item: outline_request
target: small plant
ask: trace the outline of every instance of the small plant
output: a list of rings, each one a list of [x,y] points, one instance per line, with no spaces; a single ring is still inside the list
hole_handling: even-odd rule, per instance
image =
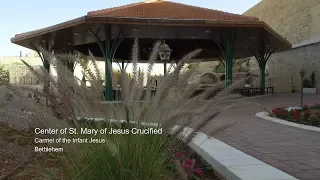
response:
[[[191,154],[183,149],[184,148],[178,148],[178,146],[174,144],[173,144],[169,146],[168,151],[170,155],[170,160],[169,167],[173,168],[173,170],[180,169],[181,169],[182,172],[180,173],[184,174],[186,179],[192,178],[195,179],[200,179],[203,175],[204,177],[204,172],[201,168],[197,166],[197,163],[195,159],[191,158],[192,156],[192,154]]]

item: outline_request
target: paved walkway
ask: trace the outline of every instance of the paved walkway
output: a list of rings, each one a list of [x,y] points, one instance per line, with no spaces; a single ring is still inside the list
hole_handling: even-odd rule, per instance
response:
[[[215,120],[210,123],[213,123],[202,130],[205,132],[209,132],[218,127],[221,122],[226,123],[238,120],[240,123],[221,132],[215,135],[216,138],[252,156],[285,172],[294,176],[299,179],[308,180],[320,180],[320,133],[287,126],[281,124],[275,123],[255,117],[255,113],[259,112],[262,110],[255,107],[243,106],[236,109],[230,110],[223,113]],[[300,99],[299,94],[282,93],[251,99],[250,101],[261,103],[268,108],[294,106],[299,105]],[[305,104],[312,105],[317,102],[320,103],[320,95],[309,95],[305,97]]]

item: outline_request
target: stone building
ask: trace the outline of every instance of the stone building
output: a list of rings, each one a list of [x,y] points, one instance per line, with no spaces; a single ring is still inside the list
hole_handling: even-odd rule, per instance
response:
[[[243,14],[256,17],[264,21],[280,34],[293,44],[293,48],[289,51],[273,54],[268,61],[269,70],[272,86],[274,86],[276,91],[285,91],[283,92],[291,91],[293,84],[298,91],[301,84],[301,79],[299,75],[300,68],[304,68],[307,72],[306,78],[309,78],[310,74],[314,71],[316,75],[316,83],[318,88],[320,88],[320,11],[320,0],[263,0]],[[255,60],[251,60],[253,64]]]
[[[30,71],[27,66],[23,65],[10,65],[8,66],[9,74],[9,80],[11,84],[28,85],[39,85],[40,83],[40,82],[39,78]],[[32,67],[36,69],[40,67],[37,66],[34,66]]]
[[[37,69],[42,65],[41,60],[38,56],[34,51],[31,51],[31,52],[25,55],[22,55],[21,51],[19,56],[8,56],[0,57],[0,64],[4,66],[9,72],[9,81],[11,84],[28,85],[38,85],[39,83],[39,79],[29,70],[27,66],[24,65],[21,61],[21,59],[28,63],[29,64],[35,69]]]
[[[299,43],[306,40],[311,39],[318,38],[320,35],[320,0],[262,0],[262,1],[244,13],[245,15],[252,16],[256,17],[264,21],[293,44]]]

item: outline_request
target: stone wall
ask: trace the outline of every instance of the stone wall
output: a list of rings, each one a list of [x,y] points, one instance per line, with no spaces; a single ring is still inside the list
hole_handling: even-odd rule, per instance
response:
[[[305,40],[312,39],[320,36],[320,0],[263,0],[243,14],[256,17],[263,21],[264,21],[280,34],[293,44],[295,44]]]
[[[33,65],[42,65],[42,62],[40,58],[38,57],[21,57],[15,56],[9,57],[3,56],[1,57],[0,58],[0,63],[3,64],[18,64],[22,65],[21,59],[28,63],[28,64]]]
[[[270,75],[271,85],[274,86],[276,91],[281,92],[287,92],[292,90],[292,83],[295,87],[295,90],[299,91],[301,86],[301,79],[299,73],[300,69],[303,68],[307,71],[306,77],[309,78],[313,70],[316,74],[316,83],[319,88],[320,86],[320,43],[319,39],[320,35],[320,0],[263,0],[243,14],[256,17],[263,21],[264,21],[285,38],[292,43],[294,48],[289,51],[273,54],[268,61],[268,72]],[[258,72],[256,68],[250,68],[250,70]],[[254,62],[254,58],[249,62]]]
[[[281,92],[286,92],[291,91],[291,76],[297,91],[299,91],[301,86],[301,79],[299,73],[300,69],[303,68],[305,69],[307,73],[306,78],[310,78],[310,74],[315,70],[316,78],[316,84],[320,89],[320,43],[317,43],[306,46],[295,48],[286,52],[276,53],[271,56],[268,62],[269,71],[272,84],[275,88],[276,91]]]
[[[39,78],[30,71],[27,66],[23,65],[9,65],[7,67],[9,71],[9,79],[11,84],[28,85],[39,85],[40,83],[40,82]],[[36,69],[40,68],[37,66],[32,67]]]

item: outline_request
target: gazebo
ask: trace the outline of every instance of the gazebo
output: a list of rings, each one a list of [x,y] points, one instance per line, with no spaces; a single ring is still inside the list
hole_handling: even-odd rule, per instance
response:
[[[203,50],[197,58],[208,60],[219,57],[225,58],[226,64],[226,87],[230,86],[232,82],[232,66],[234,59],[255,56],[259,64],[261,71],[261,88],[265,89],[265,67],[268,59],[272,53],[286,50],[291,48],[291,44],[271,28],[265,23],[254,17],[228,13],[220,11],[198,7],[162,0],[151,0],[117,7],[88,12],[87,15],[49,27],[20,34],[17,35],[10,40],[14,43],[37,51],[40,45],[48,51],[61,52],[69,52],[78,51],[84,54],[88,54],[89,50],[97,57],[102,57],[105,62],[109,61],[120,60],[123,64],[130,59],[131,49],[135,38],[139,38],[140,59],[139,63],[147,62],[148,56],[155,41],[162,40],[174,51],[171,54],[171,61],[178,61],[184,54],[199,48]],[[111,73],[108,66],[111,63],[105,63],[105,94],[106,100],[110,100],[112,95],[112,86]],[[45,67],[51,66],[44,62]]]

